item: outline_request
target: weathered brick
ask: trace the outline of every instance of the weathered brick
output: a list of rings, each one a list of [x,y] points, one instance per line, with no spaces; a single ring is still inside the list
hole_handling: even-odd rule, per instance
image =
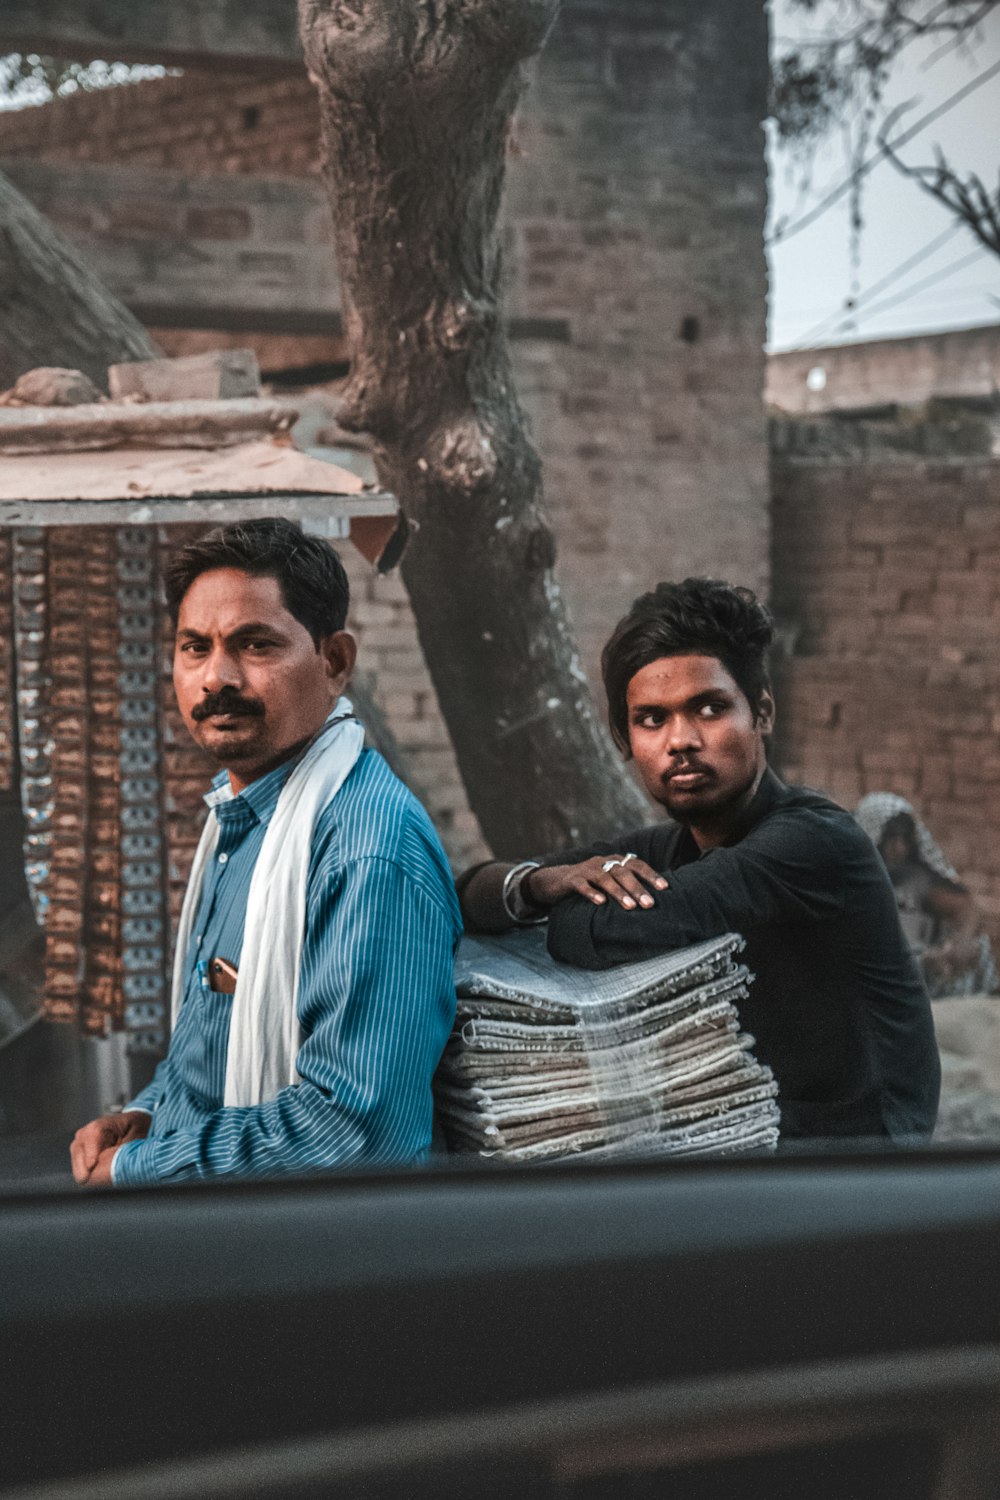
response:
[[[953,779],[950,774],[931,771],[924,764],[920,771],[918,781],[918,790],[924,803],[933,797],[950,798],[953,788]]]
[[[962,524],[966,530],[978,533],[995,533],[1000,522],[1000,507],[996,504],[966,506],[962,520]]]
[[[253,228],[250,216],[244,209],[220,206],[189,208],[185,216],[185,232],[193,239],[216,240],[237,240],[249,237]]]
[[[399,606],[390,603],[372,602],[363,599],[355,602],[350,611],[351,627],[362,631],[374,626],[400,627],[402,620]]]
[[[407,752],[417,749],[442,747],[451,752],[451,747],[446,728],[441,720],[437,718],[429,719],[402,718],[393,712],[392,719],[393,732],[401,750]]]
[[[1000,669],[996,649],[997,565],[1000,561],[1000,463],[954,464],[946,473],[915,460],[886,465],[859,460],[823,470],[783,463],[778,470],[772,561],[776,601],[810,657],[792,656],[779,678],[780,742],[801,780],[825,775],[827,791],[854,794],[860,755],[862,790],[891,790],[911,798],[976,894],[987,892],[994,936],[1000,934],[1000,752]],[[827,515],[848,522],[852,539],[848,553],[828,536]],[[826,722],[827,704],[839,704],[839,724]],[[858,585],[872,582],[868,598]]]

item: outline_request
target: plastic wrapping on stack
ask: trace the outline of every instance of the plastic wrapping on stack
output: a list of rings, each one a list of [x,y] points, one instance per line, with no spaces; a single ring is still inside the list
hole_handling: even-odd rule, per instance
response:
[[[690,1156],[772,1151],[777,1145],[779,1116],[773,1075],[752,1056],[753,1038],[740,1032],[738,1008],[752,977],[735,959],[743,940],[731,934],[645,961],[592,973],[558,964],[547,955],[543,932],[535,927],[503,936],[463,938],[456,965],[457,1019],[434,1083],[437,1111],[450,1150],[528,1162],[584,1153],[590,1159],[655,1155]]]

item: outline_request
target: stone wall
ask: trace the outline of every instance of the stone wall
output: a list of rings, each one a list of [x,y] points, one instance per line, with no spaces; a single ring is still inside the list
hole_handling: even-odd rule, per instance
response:
[[[779,756],[786,776],[824,789],[848,808],[870,790],[892,790],[910,799],[973,892],[996,940],[1000,934],[1000,462],[992,455],[989,425],[970,422],[957,435],[953,427],[859,424],[779,424],[775,434],[773,476],[773,599],[789,654],[779,674]]]
[[[768,570],[766,433],[762,406],[765,273],[762,239],[766,189],[761,121],[766,109],[766,28],[762,4],[733,0],[567,0],[524,100],[511,149],[506,212],[511,311],[522,327],[513,352],[519,385],[543,459],[564,588],[591,679],[603,639],[635,594],[662,577],[705,571],[766,587]],[[315,177],[319,169],[318,113],[309,80],[256,69],[237,73],[190,73],[99,94],[77,96],[3,117],[0,156],[55,162],[102,162],[205,174],[229,173]]]

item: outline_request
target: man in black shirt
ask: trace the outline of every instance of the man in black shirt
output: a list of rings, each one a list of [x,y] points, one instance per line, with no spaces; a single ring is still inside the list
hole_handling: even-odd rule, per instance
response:
[[[767,766],[765,745],[775,716],[765,657],[773,632],[770,616],[749,591],[710,580],[690,579],[641,597],[615,631],[602,658],[612,732],[626,756],[634,758],[646,789],[673,821],[537,863],[481,865],[459,883],[469,925],[493,931],[516,922],[548,918],[548,950],[559,960],[587,968],[606,968],[736,930],[746,939],[746,963],[756,977],[741,1017],[778,1081],[783,1138],[853,1136],[922,1139],[933,1130],[941,1075],[929,1000],[899,923],[893,891],[878,853],[850,815],[816,792],[784,786]]]

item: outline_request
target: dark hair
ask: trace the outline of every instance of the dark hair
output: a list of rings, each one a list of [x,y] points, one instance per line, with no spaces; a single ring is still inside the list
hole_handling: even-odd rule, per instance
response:
[[[915,819],[911,813],[900,811],[888,819],[885,824],[878,842],[879,851],[882,852],[887,841],[893,837],[898,837],[906,844],[909,859],[923,863],[919,849]]]
[[[602,654],[602,673],[607,696],[610,728],[616,744],[627,755],[629,751],[627,685],[639,670],[660,658],[685,654],[713,656],[721,662],[747,698],[756,721],[763,691],[770,689],[766,652],[774,635],[773,618],[750,589],[711,579],[689,578],[680,583],[660,582],[652,592],[640,596],[617,626]]]
[[[181,601],[197,577],[212,569],[233,568],[254,576],[272,576],[278,580],[286,609],[309,632],[318,648],[323,637],[344,628],[349,601],[349,584],[342,562],[332,547],[318,537],[305,535],[297,524],[285,519],[271,517],[233,523],[213,530],[176,550],[168,559],[164,572],[168,611],[176,629]]]

